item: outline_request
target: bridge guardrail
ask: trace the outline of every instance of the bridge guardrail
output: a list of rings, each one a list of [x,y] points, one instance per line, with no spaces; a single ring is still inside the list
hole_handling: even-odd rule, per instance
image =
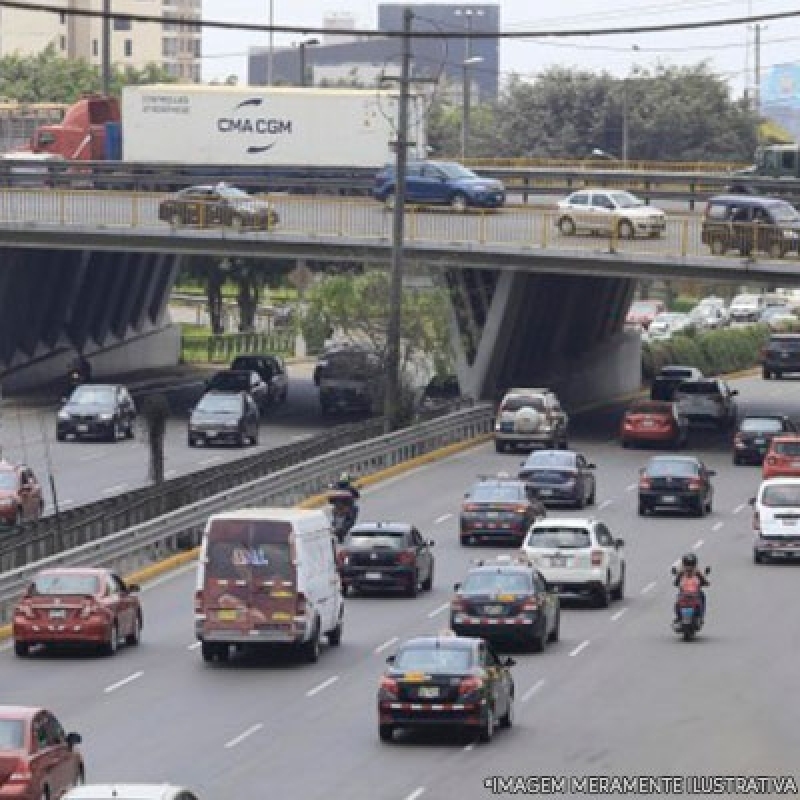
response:
[[[247,354],[268,352],[281,355],[293,355],[296,341],[295,334],[291,331],[272,332],[238,333],[208,335],[185,333],[181,339],[181,360],[185,363],[201,362],[206,363],[227,363],[237,356]]]
[[[344,468],[358,477],[376,472],[455,443],[472,439],[491,430],[494,417],[491,405],[482,404],[434,419],[397,432],[345,447],[281,469],[233,488],[223,488],[180,509],[166,512],[156,518],[127,527],[99,540],[76,541],[67,549],[45,554],[34,562],[29,561],[0,575],[0,622],[7,622],[13,606],[35,573],[48,566],[66,565],[75,566],[104,565],[126,573],[176,550],[188,538],[195,542],[209,515],[225,510],[258,505],[293,505],[305,498],[325,490]]]

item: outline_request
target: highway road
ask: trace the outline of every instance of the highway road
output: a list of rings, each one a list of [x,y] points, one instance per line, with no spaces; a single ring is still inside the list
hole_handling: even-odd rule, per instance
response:
[[[759,482],[759,469],[732,466],[729,440],[712,432],[695,434],[690,447],[717,470],[714,513],[704,519],[636,516],[636,473],[650,453],[625,450],[614,440],[614,415],[599,413],[580,419],[572,443],[598,465],[597,514],[626,542],[627,597],[607,610],[568,606],[562,615],[561,640],[540,655],[513,654],[517,699],[515,726],[485,745],[439,733],[379,743],[374,696],[385,658],[404,638],[445,628],[452,584],[462,578],[470,559],[499,551],[489,548],[462,549],[457,543],[457,516],[463,494],[477,474],[515,470],[522,456],[498,455],[488,444],[366,490],[362,506],[363,519],[411,519],[437,544],[435,589],[416,598],[360,597],[348,598],[342,647],[324,651],[317,665],[302,665],[280,656],[223,665],[205,666],[194,644],[192,627],[193,571],[189,568],[157,580],[143,592],[145,624],[143,644],[109,659],[83,655],[43,656],[23,661],[1,652],[5,702],[51,706],[68,728],[83,733],[88,780],[169,780],[194,786],[204,800],[229,800],[234,797],[371,800],[477,800],[493,796],[483,783],[489,776],[700,775],[798,776],[797,646],[800,636],[796,566],[756,566],[752,563],[749,500]],[[689,549],[713,569],[707,624],[696,641],[684,644],[670,629],[674,596],[669,566]],[[784,411],[800,421],[796,384],[748,378],[735,381],[743,410]]]

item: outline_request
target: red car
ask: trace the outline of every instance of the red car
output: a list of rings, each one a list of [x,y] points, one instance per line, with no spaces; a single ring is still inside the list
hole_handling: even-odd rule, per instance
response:
[[[633,404],[625,413],[621,423],[620,436],[623,447],[629,447],[635,443],[649,443],[680,447],[685,445],[688,439],[688,421],[679,415],[675,403],[652,401],[640,401]]]
[[[0,460],[0,525],[17,526],[25,522],[39,519],[43,513],[44,503],[42,489],[32,470],[24,465],[16,465]]]
[[[83,758],[75,746],[81,742],[81,736],[75,732],[67,734],[55,716],[45,709],[13,706],[0,706],[0,799],[11,798],[15,800],[57,800],[73,787],[83,784],[85,776]]]
[[[655,300],[644,300],[633,303],[628,312],[625,322],[629,325],[637,325],[647,330],[657,315],[667,310],[664,302]]]
[[[775,436],[771,441],[770,447],[765,457],[762,468],[762,476],[764,480],[777,477],[800,477],[800,436],[796,435]]]
[[[138,596],[139,586],[132,584],[126,585],[120,577],[109,570],[97,568],[54,568],[39,572],[14,610],[13,631],[15,653],[21,657],[27,656],[33,646],[90,645],[99,647],[105,655],[113,655],[121,641],[133,646],[139,643],[143,622],[142,612]]]

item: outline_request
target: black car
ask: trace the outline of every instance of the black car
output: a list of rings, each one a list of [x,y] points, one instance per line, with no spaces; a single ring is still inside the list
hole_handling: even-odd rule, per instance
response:
[[[650,399],[655,401],[672,402],[674,393],[684,381],[703,379],[704,375],[698,368],[670,365],[662,368],[652,382]]]
[[[69,435],[77,439],[88,438],[100,438],[114,443],[121,437],[134,438],[136,411],[135,405],[126,387],[118,385],[85,384],[75,388],[69,398],[65,400],[57,415],[56,436],[58,441],[65,441]]]
[[[248,228],[262,230],[271,230],[279,223],[279,215],[270,203],[252,196],[235,187],[222,183],[215,185],[203,185],[188,187],[169,196],[159,203],[158,212],[159,219],[168,222],[174,227],[187,225],[201,228],[218,227]]]
[[[549,589],[542,574],[524,559],[498,559],[494,562],[481,562],[469,571],[464,581],[453,586],[456,593],[451,603],[451,628],[459,635],[480,637],[494,642],[511,641],[523,643],[535,652],[543,651],[547,642],[558,641],[560,630],[560,602],[558,592]]]
[[[772,378],[780,379],[784,374],[800,372],[800,334],[794,333],[771,334],[762,354],[762,373],[765,380]]]
[[[545,505],[554,504],[568,504],[580,509],[595,503],[596,491],[595,465],[591,463],[580,453],[561,450],[532,451],[526,461],[522,462],[518,477],[532,487]]]
[[[396,730],[441,726],[453,726],[476,731],[482,742],[490,742],[497,727],[511,727],[513,719],[514,683],[510,668],[516,663],[510,658],[501,659],[487,642],[483,639],[445,635],[414,638],[404,643],[396,654],[387,658],[388,668],[381,679],[377,698],[380,740],[391,743]]]
[[[344,593],[350,589],[361,590],[396,589],[404,591],[407,596],[415,597],[420,586],[425,590],[432,590],[434,571],[434,559],[431,550],[435,542],[425,540],[417,529],[409,523],[373,522],[355,525],[347,534],[337,554],[337,560]]]
[[[259,412],[254,400],[247,392],[230,392],[210,391],[205,393],[198,403],[191,411],[188,429],[188,446],[193,447],[198,445],[229,444],[243,446],[248,442],[257,446],[259,439]]]
[[[498,477],[496,478],[481,478],[466,495],[460,517],[460,541],[462,545],[469,545],[480,540],[512,540],[520,546],[530,526],[537,520],[546,516],[545,507],[525,481],[511,478]]]
[[[643,516],[660,508],[664,509],[688,511],[702,517],[706,513],[711,513],[713,502],[713,487],[710,479],[717,473],[707,469],[703,462],[692,456],[665,456],[652,457],[646,468],[641,468],[638,495],[638,514]]]
[[[798,429],[792,421],[785,415],[754,415],[744,417],[739,421],[733,444],[733,461],[734,465],[749,463],[762,464],[773,438],[778,435],[797,433]]]
[[[250,354],[236,357],[231,364],[231,370],[251,370],[258,373],[268,388],[269,402],[274,404],[287,402],[289,387],[289,380],[285,362],[278,356],[270,354]]]
[[[206,382],[206,389],[215,391],[228,392],[248,392],[259,408],[262,412],[269,405],[269,388],[256,370],[238,368],[217,372]]]

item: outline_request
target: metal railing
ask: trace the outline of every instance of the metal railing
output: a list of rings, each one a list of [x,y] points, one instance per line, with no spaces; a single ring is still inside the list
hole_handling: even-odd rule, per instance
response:
[[[107,566],[122,572],[131,571],[197,541],[198,535],[210,514],[238,508],[276,505],[290,506],[325,490],[344,468],[357,477],[374,473],[453,444],[473,439],[490,431],[493,423],[493,408],[488,405],[479,405],[388,434],[289,465],[280,464],[269,474],[232,487],[220,484],[214,493],[199,497],[176,510],[165,509],[158,517],[144,521],[132,519],[129,525],[104,537],[96,537],[76,535],[60,542],[65,547],[39,547],[32,553],[30,544],[20,544],[15,548],[4,548],[1,556],[5,569],[0,578],[0,622],[7,622],[15,603],[36,572],[47,566]],[[16,552],[19,558],[10,562]]]
[[[690,162],[666,161],[594,159],[542,158],[522,157],[524,158],[471,158],[461,161],[466,166],[477,169],[496,168],[509,168],[522,169],[541,168],[555,170],[567,170],[583,169],[603,171],[668,172],[716,173],[743,170],[750,164],[735,162]]]
[[[267,352],[282,355],[293,355],[296,341],[294,333],[290,331],[264,333],[243,333],[212,335],[183,334],[181,342],[181,359],[183,363],[226,363],[240,355]]]

